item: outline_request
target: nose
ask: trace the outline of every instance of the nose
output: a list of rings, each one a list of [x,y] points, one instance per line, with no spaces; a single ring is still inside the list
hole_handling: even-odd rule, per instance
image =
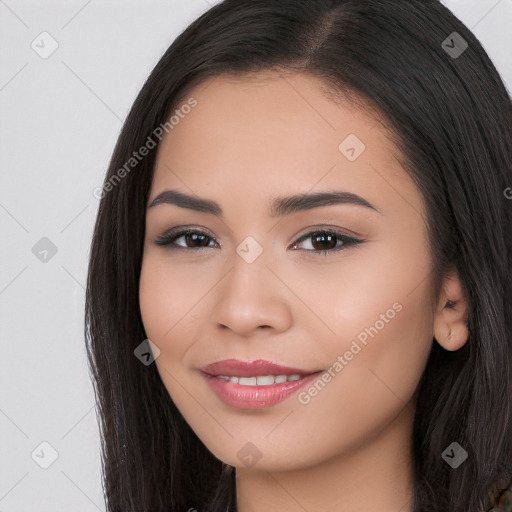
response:
[[[290,306],[291,292],[267,265],[266,250],[254,261],[249,263],[235,253],[233,259],[233,266],[218,286],[213,309],[210,318],[217,328],[230,330],[242,337],[250,337],[264,329],[271,329],[277,333],[285,331],[290,328],[293,320]]]

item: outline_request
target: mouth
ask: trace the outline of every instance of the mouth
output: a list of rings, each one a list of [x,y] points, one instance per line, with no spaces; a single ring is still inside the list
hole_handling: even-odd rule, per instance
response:
[[[248,380],[243,379],[260,379],[261,385],[265,385],[284,382],[288,380],[298,380],[303,377],[316,373],[324,370],[307,370],[283,365],[269,361],[259,359],[252,361],[245,361],[234,359],[227,359],[204,366],[201,371],[212,376],[227,379],[235,378],[242,379],[242,382],[237,382],[243,385],[258,385],[258,381]],[[274,377],[274,382],[270,382],[270,377]]]
[[[318,374],[325,370],[307,370],[280,365],[276,363],[262,360],[250,361],[243,361],[231,359],[214,363],[201,368],[201,373],[212,391],[225,403],[234,407],[251,409],[269,407],[280,402],[314,380]]]

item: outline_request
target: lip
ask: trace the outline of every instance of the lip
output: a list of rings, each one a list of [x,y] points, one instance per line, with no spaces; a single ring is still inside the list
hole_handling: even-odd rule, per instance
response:
[[[252,361],[242,361],[234,359],[230,359],[210,364],[202,368],[200,373],[212,391],[225,403],[233,407],[251,409],[259,409],[272,406],[282,401],[313,381],[324,370],[312,371],[280,365],[269,361],[260,360]],[[299,380],[281,383],[275,383],[270,385],[252,386],[241,385],[216,377],[220,375],[247,377],[270,375],[293,375],[295,374],[302,376]]]
[[[210,388],[225,403],[233,407],[249,409],[259,409],[275,405],[295,393],[301,388],[310,383],[318,377],[319,372],[309,375],[298,380],[282,383],[276,383],[271,385],[251,386],[241,385],[201,372]]]
[[[307,370],[285,366],[269,361],[259,359],[252,361],[243,361],[235,359],[227,359],[210,364],[202,368],[201,371],[212,376],[225,375],[232,376],[247,377],[269,375],[291,375],[296,374],[304,376],[319,372],[316,370]]]

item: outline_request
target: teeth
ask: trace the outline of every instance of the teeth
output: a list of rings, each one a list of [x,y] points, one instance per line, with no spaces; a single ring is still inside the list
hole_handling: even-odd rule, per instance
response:
[[[237,380],[239,380],[238,384],[242,385],[253,386],[257,385],[257,377],[241,377]]]
[[[256,377],[256,384],[259,385],[271,385],[275,383],[275,377],[270,375],[268,376],[260,376]]]
[[[301,379],[301,376],[297,374],[286,376],[288,375],[280,375],[276,376],[272,375],[263,376],[247,377],[241,377],[220,375],[215,378],[219,378],[241,385],[252,386],[271,385],[275,383],[282,383],[291,381],[295,381]]]

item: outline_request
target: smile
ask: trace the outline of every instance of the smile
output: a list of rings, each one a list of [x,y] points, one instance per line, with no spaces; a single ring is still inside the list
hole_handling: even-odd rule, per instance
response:
[[[291,375],[272,375],[260,376],[246,377],[228,376],[222,375],[216,376],[216,378],[223,379],[230,382],[241,385],[246,386],[259,386],[272,385],[278,383],[282,383],[299,380],[303,377],[297,374],[293,374]]]
[[[302,376],[298,374],[284,375],[273,375],[244,377],[220,375],[210,375],[201,371],[202,376],[213,394],[224,403],[235,408],[258,409],[274,406],[297,392],[315,380],[320,372]]]

